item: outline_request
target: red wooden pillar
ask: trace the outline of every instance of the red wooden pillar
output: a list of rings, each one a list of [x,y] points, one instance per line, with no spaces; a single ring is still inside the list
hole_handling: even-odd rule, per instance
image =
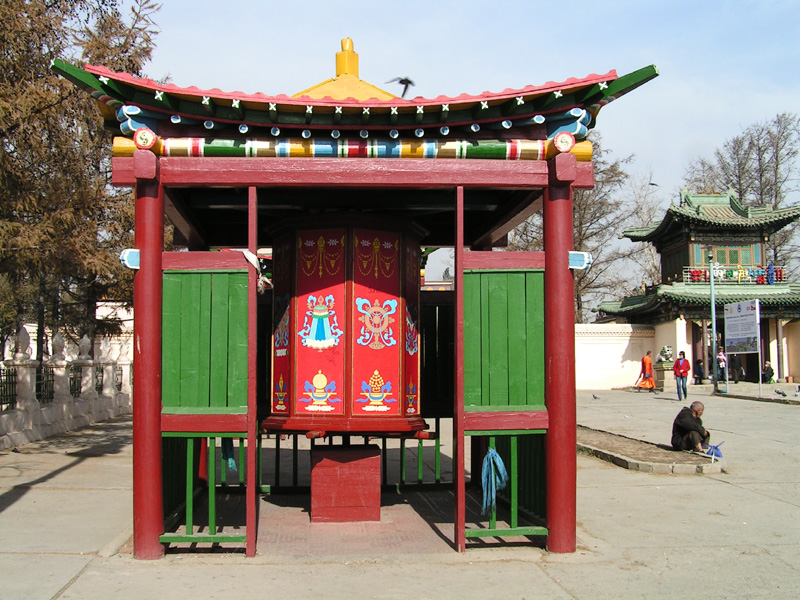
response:
[[[574,282],[568,261],[568,253],[573,247],[573,201],[571,183],[576,177],[575,156],[568,154],[561,154],[549,162],[550,178],[549,187],[545,190],[543,212],[545,260],[545,400],[549,416],[549,429],[546,435],[546,492],[548,536],[547,541],[548,550],[560,553],[574,552],[576,547],[576,414],[574,323]]]
[[[247,441],[246,500],[246,556],[251,557],[255,556],[257,540],[257,507],[256,496],[257,474],[257,410],[256,387],[257,365],[256,359],[257,347],[257,287],[259,272],[255,269],[249,269],[248,304],[248,348]],[[258,229],[257,198],[257,188],[250,186],[248,190],[248,249],[253,255],[257,255],[257,233]]]
[[[134,152],[135,198],[135,246],[140,250],[140,269],[134,274],[133,447],[133,500],[134,556],[140,559],[156,559],[164,556],[164,547],[158,540],[163,531],[163,514],[161,418],[161,369],[162,269],[164,202],[163,189],[158,179],[158,166],[156,156],[148,150],[138,150]]]
[[[455,303],[455,398],[453,432],[455,455],[455,495],[454,536],[456,550],[462,552],[466,550],[465,517],[465,460],[464,413],[464,344],[463,340],[464,310],[463,268],[464,264],[464,187],[460,186],[456,189],[455,242]],[[472,468],[474,474],[477,467],[473,463]]]

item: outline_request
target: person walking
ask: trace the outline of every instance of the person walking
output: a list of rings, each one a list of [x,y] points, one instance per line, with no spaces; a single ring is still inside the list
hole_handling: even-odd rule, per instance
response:
[[[678,358],[673,365],[673,370],[676,380],[678,400],[688,399],[687,384],[688,374],[691,368],[690,362],[685,357],[685,352],[680,350]]]
[[[641,364],[641,368],[639,376],[635,385],[640,389],[650,390],[648,391],[655,393],[655,385],[653,368],[650,349],[642,359]]]
[[[722,381],[727,379],[726,375],[727,359],[724,353],[723,349],[720,349],[716,358],[718,366],[718,380]]]

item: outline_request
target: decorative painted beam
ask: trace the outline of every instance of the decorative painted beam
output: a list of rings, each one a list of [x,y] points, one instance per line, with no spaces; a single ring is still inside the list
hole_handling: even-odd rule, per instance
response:
[[[408,140],[298,139],[294,138],[270,140],[248,139],[190,138],[157,138],[149,149],[158,156],[207,157],[233,157],[250,158],[263,157],[286,158],[290,157],[444,159],[525,160],[545,160],[558,154],[559,150],[553,140]],[[118,137],[114,139],[114,156],[132,156],[137,146],[133,141]],[[575,144],[568,150],[580,161],[590,161],[592,154],[591,142],[586,141]],[[364,130],[363,136],[368,137],[368,132]]]
[[[203,96],[201,101],[201,105],[206,114],[210,116],[216,116],[217,110],[217,105],[215,101],[209,96]]]
[[[173,112],[180,112],[180,104],[178,99],[171,96],[166,91],[160,90],[155,90],[154,97],[155,106],[162,109],[167,109]]]
[[[267,158],[256,158],[245,160],[238,158],[205,158],[163,157],[159,162],[160,181],[167,187],[214,185],[231,187],[272,185],[294,187],[328,187],[340,185],[357,188],[397,187],[450,189],[456,185],[505,189],[546,187],[549,181],[548,164],[544,161],[525,161],[479,160],[468,162],[457,160],[434,161],[417,159],[347,160],[336,158],[286,158],[278,160]],[[136,182],[133,157],[113,157],[112,162],[112,184],[119,186],[133,186]],[[591,175],[591,163],[577,163],[588,166]]]

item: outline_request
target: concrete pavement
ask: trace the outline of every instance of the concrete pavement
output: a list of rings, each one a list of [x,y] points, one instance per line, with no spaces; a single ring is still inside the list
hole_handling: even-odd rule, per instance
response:
[[[281,539],[254,558],[222,553],[170,554],[162,561],[137,561],[130,555],[131,509],[131,469],[130,420],[121,419],[48,441],[25,445],[18,453],[0,452],[0,598],[138,598],[169,594],[171,598],[227,598],[248,593],[254,597],[293,598],[324,594],[328,598],[674,598],[680,595],[701,598],[797,598],[800,591],[800,407],[709,395],[708,389],[690,387],[690,400],[700,398],[706,405],[704,421],[715,443],[724,441],[725,471],[717,474],[665,475],[622,469],[588,456],[578,456],[578,552],[559,556],[528,545],[472,549],[461,555],[450,549],[445,538],[453,533],[446,512],[419,527],[421,507],[400,498],[383,512],[381,524],[372,532],[336,525],[325,534],[342,543],[328,554],[279,551]],[[672,420],[681,406],[674,393],[642,394],[623,391],[578,392],[578,423],[653,443],[668,443]],[[354,553],[347,541],[381,534],[391,529],[391,543],[362,546]],[[278,512],[270,516],[287,524],[298,515]],[[433,535],[430,544],[402,536]]]

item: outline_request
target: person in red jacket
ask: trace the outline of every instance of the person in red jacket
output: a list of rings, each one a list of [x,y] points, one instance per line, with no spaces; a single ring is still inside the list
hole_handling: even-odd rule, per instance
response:
[[[680,351],[678,359],[674,363],[673,370],[676,380],[678,400],[688,399],[687,388],[687,384],[688,374],[691,368],[689,361],[685,357],[684,351]]]

